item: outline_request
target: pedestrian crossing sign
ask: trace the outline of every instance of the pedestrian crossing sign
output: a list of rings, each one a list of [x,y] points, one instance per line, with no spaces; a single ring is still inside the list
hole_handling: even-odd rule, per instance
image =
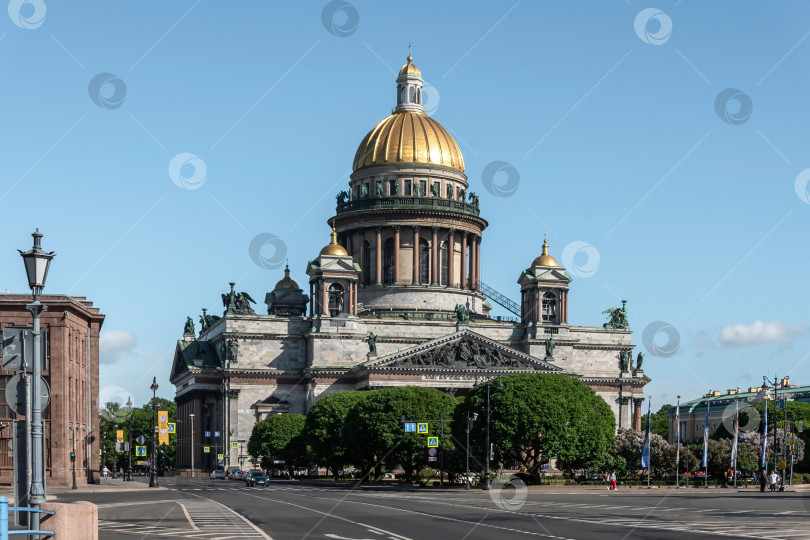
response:
[[[428,437],[427,442],[427,446],[430,448],[435,448],[439,446],[438,439],[438,437]]]
[[[238,449],[238,442],[232,442],[231,444],[231,448],[236,449]]]
[[[176,423],[168,423],[168,433],[171,434],[175,434],[176,432]]]
[[[136,446],[136,456],[146,456],[146,446]]]
[[[417,433],[422,434],[428,434],[428,423],[417,423]]]
[[[217,459],[219,460],[223,460],[224,458],[223,454],[219,453],[221,454],[217,454]]]
[[[203,452],[205,453],[209,453],[210,451],[210,447],[206,446],[203,447]]]

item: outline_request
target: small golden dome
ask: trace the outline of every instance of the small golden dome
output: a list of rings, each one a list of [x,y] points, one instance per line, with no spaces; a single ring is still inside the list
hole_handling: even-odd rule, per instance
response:
[[[399,77],[416,78],[422,78],[420,69],[412,63],[413,59],[410,55],[407,58],[407,62],[401,69],[399,73]]]
[[[348,253],[345,248],[338,244],[337,239],[337,235],[333,222],[332,227],[331,239],[330,243],[321,250],[320,255],[343,256],[348,256]]]
[[[534,260],[531,266],[533,268],[538,266],[553,267],[558,267],[559,265],[557,261],[552,257],[548,253],[548,247],[547,240],[544,236],[544,242],[542,246],[542,251],[541,255]]]
[[[420,111],[397,111],[377,124],[365,137],[360,144],[356,153],[353,165],[353,170],[375,165],[417,163],[449,167],[464,172],[464,161],[459,147],[455,141],[443,127],[424,112]]]
[[[296,289],[294,290],[301,289],[296,282],[290,278],[290,271],[288,265],[285,268],[285,275],[283,279],[277,282],[275,289]]]

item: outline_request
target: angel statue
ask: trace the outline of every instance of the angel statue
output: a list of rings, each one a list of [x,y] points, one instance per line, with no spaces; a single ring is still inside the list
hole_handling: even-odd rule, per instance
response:
[[[257,303],[247,292],[242,292],[236,293],[234,289],[235,283],[231,281],[230,285],[230,292],[222,294],[222,298],[223,304],[226,309],[224,314],[250,315],[255,314],[255,311],[251,308],[250,303]]]
[[[192,318],[187,316],[187,320],[185,324],[184,331],[184,335],[189,335],[193,336],[196,334],[194,322]]]
[[[629,324],[627,318],[626,305],[627,301],[622,299],[622,308],[609,308],[601,313],[609,315],[609,321],[602,326],[607,329],[629,329]]]

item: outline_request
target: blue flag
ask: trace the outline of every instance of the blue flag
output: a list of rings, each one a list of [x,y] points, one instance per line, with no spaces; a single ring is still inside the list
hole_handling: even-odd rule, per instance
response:
[[[710,402],[707,401],[707,408],[704,426],[703,441],[703,446],[702,467],[705,468],[708,466],[708,451],[709,429],[710,406]]]
[[[764,412],[764,419],[762,435],[761,440],[761,468],[765,469],[767,465],[767,440],[768,418],[768,409],[766,401]]]
[[[648,409],[647,420],[644,443],[642,451],[641,460],[641,468],[650,468],[650,403],[648,400]]]

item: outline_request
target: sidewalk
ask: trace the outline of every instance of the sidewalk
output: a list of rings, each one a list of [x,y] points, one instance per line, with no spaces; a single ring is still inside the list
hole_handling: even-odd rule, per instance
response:
[[[105,492],[128,492],[146,490],[167,490],[167,487],[149,488],[148,483],[148,478],[140,477],[133,477],[133,482],[125,481],[121,478],[113,479],[101,480],[99,484],[77,483],[77,489],[73,490],[70,486],[46,486],[47,500],[52,501],[58,500],[60,494],[104,493]],[[15,503],[13,489],[3,493],[9,500],[9,506]]]

